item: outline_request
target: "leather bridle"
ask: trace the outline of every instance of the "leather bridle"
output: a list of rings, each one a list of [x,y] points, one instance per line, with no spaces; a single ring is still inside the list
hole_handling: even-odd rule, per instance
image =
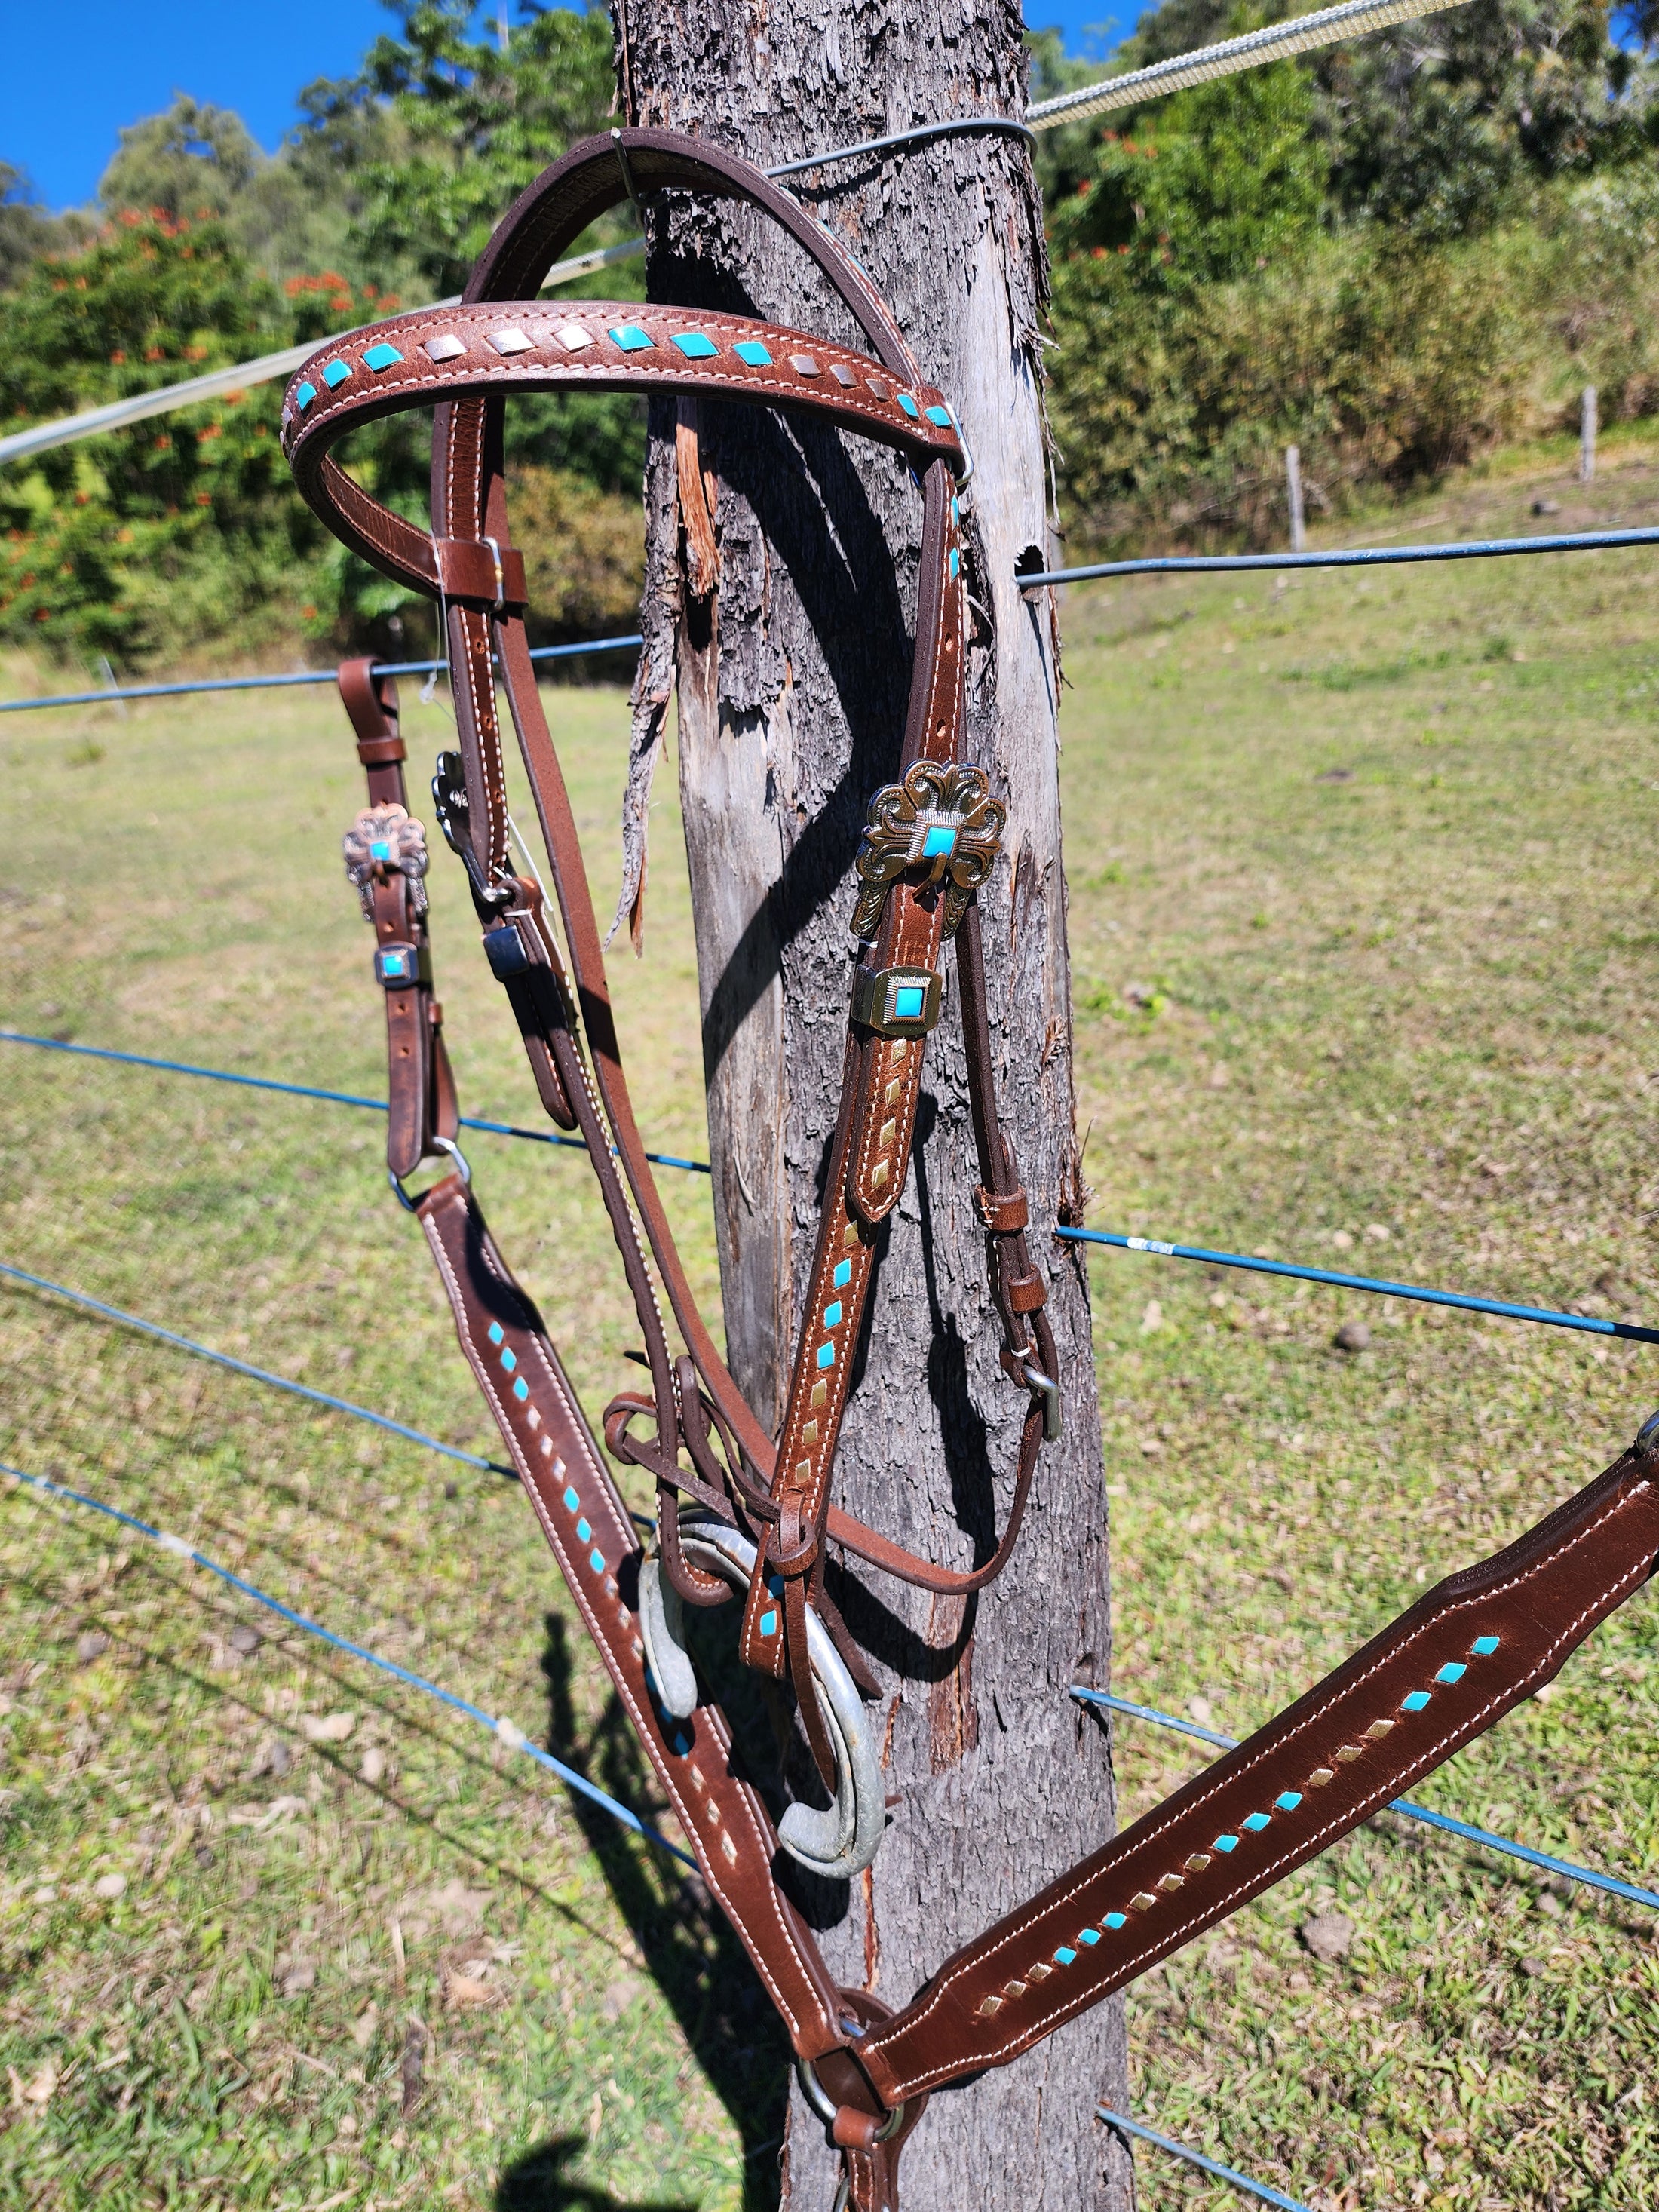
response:
[[[742,1584],[741,1658],[793,1692],[804,1735],[827,1788],[845,1796],[860,1757],[858,1695],[877,1686],[823,1586],[829,1544],[929,1591],[965,1595],[994,1581],[1014,1546],[1042,1439],[1058,1433],[1058,1378],[1043,1279],[1028,1249],[1028,1202],[998,1115],[975,891],[994,865],[1006,810],[963,751],[967,547],[959,504],[969,458],[950,403],[927,383],[869,279],[826,230],[749,163],[673,133],[630,129],[579,145],[528,187],[500,224],[457,307],[393,318],[316,355],[288,388],[283,444],[302,493],[344,544],[445,611],[459,751],[441,756],[432,790],[441,826],[465,866],[491,970],[506,988],[544,1107],[586,1142],[642,1328],[651,1389],[614,1399],[603,1423],[608,1450],[656,1478],[659,1521],[643,1550],[543,1323],[490,1238],[456,1146],[457,1105],[429,971],[422,830],[408,813],[394,686],[362,659],[341,670],[341,689],[368,776],[368,804],[346,839],[347,866],[375,930],[391,1069],[388,1172],[427,1236],[463,1346],[580,1612],[702,1869],[779,2010],[859,2212],[891,2212],[900,2150],[932,2088],[1012,2058],[1347,1832],[1551,1678],[1592,1628],[1653,1572],[1659,1550],[1659,1415],[1607,1472],[1505,1552],[1442,1584],[1291,1707],[948,1961],[904,2008],[836,1984],[806,1925],[773,1876],[780,1848],[817,1863],[742,1775],[724,1713],[702,1692],[678,1640],[679,1608],[722,1604]],[[805,413],[896,449],[920,483],[924,520],[910,701],[896,782],[877,793],[857,863],[856,945],[841,1098],[811,1275],[778,1440],[762,1429],[725,1366],[690,1294],[630,1107],[577,831],[527,651],[524,565],[509,531],[501,428],[506,394],[575,388],[732,398]],[[1004,1332],[1003,1370],[1026,1401],[1008,1523],[991,1557],[969,1574],[930,1565],[843,1513],[830,1499],[832,1463],[882,1223],[905,1187],[926,1040],[939,1017],[945,940],[953,948],[992,1294]],[[790,232],[841,295],[876,356],[750,318],[647,305],[540,301],[542,276],[588,223],[624,199],[672,188],[750,202]],[[364,421],[428,405],[435,409],[430,532],[383,507],[337,466],[330,449]],[[533,790],[563,935],[510,851],[497,676]],[[841,1872],[870,1863],[881,1832],[866,1802],[813,1832]],[[453,1170],[413,1200],[402,1180],[439,1155]]]

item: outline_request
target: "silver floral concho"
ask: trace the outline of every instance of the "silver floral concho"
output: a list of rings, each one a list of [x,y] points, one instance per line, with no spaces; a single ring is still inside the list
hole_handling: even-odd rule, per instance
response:
[[[372,887],[375,880],[386,881],[392,872],[401,872],[410,882],[411,915],[417,920],[427,912],[428,900],[423,880],[428,865],[423,825],[401,805],[395,803],[361,811],[342,841],[347,877],[358,891],[366,919],[373,921]]]
[[[862,944],[875,936],[887,888],[909,866],[928,863],[930,882],[948,881],[943,920],[945,935],[954,934],[974,891],[985,881],[1000,847],[1006,808],[989,796],[986,776],[979,766],[920,761],[910,769],[902,783],[885,786],[872,798],[865,837],[854,864],[861,881],[852,922],[853,935]]]

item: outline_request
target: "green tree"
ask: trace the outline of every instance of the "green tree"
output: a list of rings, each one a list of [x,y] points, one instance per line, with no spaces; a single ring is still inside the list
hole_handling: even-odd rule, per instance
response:
[[[30,472],[0,475],[0,522],[7,530],[0,574],[0,630],[65,649],[132,655],[157,647],[198,617],[210,628],[256,601],[273,574],[317,534],[292,491],[276,436],[280,388],[266,386],[42,456]],[[252,270],[218,218],[194,222],[127,210],[78,254],[36,261],[8,304],[9,343],[0,359],[0,422],[6,427],[88,407],[251,357],[291,323],[291,311]]]
[[[356,90],[359,100],[385,102],[406,139],[396,159],[373,165],[363,180],[368,205],[360,228],[365,245],[383,259],[409,260],[439,293],[458,290],[503,211],[524,186],[574,141],[604,125],[612,99],[611,29],[606,13],[534,7],[512,32],[506,52],[470,34],[475,11],[470,0],[388,0],[400,21],[400,33],[379,40],[366,58]]]
[[[1098,138],[1089,169],[1050,216],[1050,241],[1062,267],[1084,256],[1124,260],[1123,279],[1143,292],[1184,295],[1297,251],[1316,230],[1324,204],[1330,156],[1313,130],[1316,96],[1311,76],[1300,64],[1288,61],[1176,94],[1153,112],[1133,136],[1107,130]]]

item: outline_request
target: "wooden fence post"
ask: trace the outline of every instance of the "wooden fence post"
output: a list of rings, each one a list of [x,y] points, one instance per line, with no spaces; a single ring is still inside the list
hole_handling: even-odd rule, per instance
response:
[[[1305,550],[1304,508],[1298,446],[1291,445],[1285,449],[1285,465],[1287,483],[1291,552],[1299,554]]]
[[[1579,480],[1585,484],[1594,480],[1595,471],[1595,456],[1597,429],[1597,398],[1595,386],[1587,386],[1583,392],[1581,405],[1581,428]]]

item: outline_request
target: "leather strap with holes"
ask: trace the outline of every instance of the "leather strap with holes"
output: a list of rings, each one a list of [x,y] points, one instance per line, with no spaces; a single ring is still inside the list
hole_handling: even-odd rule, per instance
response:
[[[441,1008],[433,995],[423,884],[426,859],[423,830],[408,814],[395,679],[374,674],[371,659],[361,657],[341,665],[337,679],[367,775],[368,804],[348,837],[348,864],[375,934],[375,972],[385,993],[388,1073],[387,1165],[394,1178],[406,1177],[434,1151],[434,1139],[454,1139],[459,1124],[454,1085],[442,1037]]]

